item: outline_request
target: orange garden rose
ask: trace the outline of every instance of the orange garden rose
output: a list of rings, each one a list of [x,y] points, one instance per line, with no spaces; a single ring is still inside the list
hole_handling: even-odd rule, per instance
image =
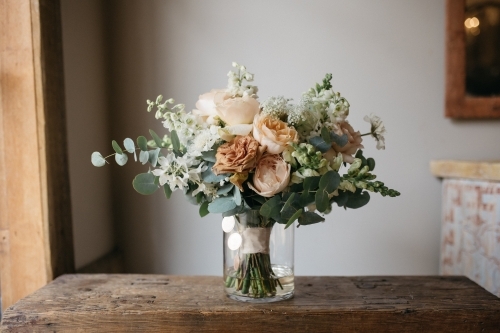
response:
[[[222,145],[217,149],[216,158],[216,162],[212,169],[215,174],[232,173],[244,173],[249,171],[255,167],[258,159],[259,159],[263,152],[265,147],[260,146],[256,140],[250,136],[236,136],[233,140]]]
[[[298,142],[298,134],[296,130],[288,126],[285,122],[266,115],[258,115],[254,117],[253,128],[253,137],[263,146],[267,146],[267,151],[271,154],[278,154],[284,151],[289,142]]]

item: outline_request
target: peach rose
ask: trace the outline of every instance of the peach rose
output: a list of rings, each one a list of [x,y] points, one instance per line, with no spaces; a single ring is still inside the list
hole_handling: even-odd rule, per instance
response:
[[[271,154],[278,154],[284,151],[289,142],[298,142],[298,134],[296,130],[290,127],[283,121],[264,115],[258,115],[254,117],[253,128],[253,137],[263,146],[267,146],[267,151]]]
[[[338,124],[334,130],[337,135],[341,135],[346,134],[348,138],[348,142],[345,146],[341,147],[334,143],[332,144],[333,154],[336,155],[340,152],[342,154],[344,162],[351,163],[354,161],[354,155],[358,149],[364,148],[362,144],[361,145],[362,139],[360,132],[355,132],[351,125],[345,121]]]
[[[217,149],[216,158],[216,162],[212,169],[215,174],[232,173],[242,173],[247,172],[255,167],[258,160],[264,151],[264,147],[261,147],[257,141],[250,136],[236,136],[233,140],[222,145]]]
[[[251,124],[254,118],[260,111],[260,105],[258,101],[250,96],[236,97],[231,98],[227,93],[217,93],[214,97],[215,108],[218,116],[228,125]]]
[[[196,109],[193,110],[192,113],[201,117],[206,122],[210,124],[215,124],[215,120],[214,117],[218,115],[216,110],[216,106],[214,100],[216,95],[223,95],[227,94],[225,89],[213,89],[209,92],[201,95],[200,94],[199,99],[196,103]]]
[[[258,161],[253,179],[253,183],[248,183],[249,187],[258,194],[264,197],[270,197],[284,190],[289,183],[290,179],[290,164],[286,163],[280,155],[276,154],[264,154],[260,160]]]

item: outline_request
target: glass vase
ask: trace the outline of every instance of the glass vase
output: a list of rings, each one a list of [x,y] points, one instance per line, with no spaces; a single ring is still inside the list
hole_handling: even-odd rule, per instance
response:
[[[225,290],[228,297],[235,300],[246,302],[262,303],[280,301],[293,297],[294,291],[294,227],[284,228],[285,226],[263,218],[258,211],[251,211],[245,213],[223,218],[223,231],[224,267],[223,278]]]

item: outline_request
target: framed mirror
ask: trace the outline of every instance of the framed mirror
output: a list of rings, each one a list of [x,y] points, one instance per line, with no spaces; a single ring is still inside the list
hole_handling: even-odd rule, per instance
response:
[[[446,43],[446,99],[445,104],[446,116],[452,118],[500,118],[500,0],[447,0]]]

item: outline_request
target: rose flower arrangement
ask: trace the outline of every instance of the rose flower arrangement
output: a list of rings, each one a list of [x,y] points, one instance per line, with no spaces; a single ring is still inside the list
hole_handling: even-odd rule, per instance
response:
[[[258,228],[268,234],[275,223],[288,227],[297,221],[298,226],[322,222],[335,205],[346,208],[360,208],[370,201],[370,192],[393,197],[401,194],[374,179],[375,159],[363,156],[362,136],[369,135],[376,139],[378,149],[385,149],[385,128],[380,118],[373,115],[364,118],[370,125],[370,130],[363,135],[348,123],[349,102],[331,87],[332,74],[327,74],[321,83],[305,92],[297,104],[281,96],[269,98],[259,104],[256,86],[249,84],[255,77],[243,66],[233,63],[235,70],[228,73],[229,83],[227,89],[215,89],[200,96],[194,111],[186,112],[183,104],[174,105],[174,99],[163,100],[161,95],[154,101],[148,101],[148,111],[155,109],[155,115],[170,132],[162,138],[150,129],[152,140],[148,141],[144,136],[138,137],[136,143],[128,138],[123,141],[124,149],[114,140],[112,146],[116,153],[104,158],[99,152],[92,153],[92,163],[96,166],[104,166],[107,158],[114,155],[117,163],[124,166],[130,153],[143,164],[149,163],[153,170],[137,175],[133,181],[133,186],[140,194],[151,194],[161,187],[168,199],[174,190],[182,190],[189,201],[200,206],[199,213],[202,217],[210,213],[220,213],[225,218],[230,217],[249,228]],[[273,270],[267,252],[252,251],[237,261],[234,274],[227,277],[226,287],[236,289],[244,295],[251,293],[256,297],[272,296],[281,285]],[[250,282],[250,277],[259,276],[258,280]]]

